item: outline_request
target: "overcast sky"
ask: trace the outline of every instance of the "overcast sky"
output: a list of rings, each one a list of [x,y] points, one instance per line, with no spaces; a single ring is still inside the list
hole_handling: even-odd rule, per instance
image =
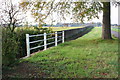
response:
[[[118,24],[118,7],[112,6],[111,7],[111,24]],[[55,13],[52,17],[45,21],[48,21],[46,22],[50,24],[51,22],[51,18],[57,19],[56,20],[55,24],[56,23],[59,22],[72,23],[72,22],[68,16],[67,20],[63,21],[58,20],[58,18],[57,18]],[[33,24],[37,24],[33,21],[35,20],[31,17],[30,13],[31,14],[29,10],[27,13],[27,21],[32,23]],[[98,19],[94,18],[93,20],[89,21],[84,21],[87,22],[102,22],[102,13],[98,15],[101,17]],[[21,0],[19,0],[14,0],[15,5],[17,3],[19,3],[17,2]],[[1,2],[3,0],[0,0],[0,4]]]
[[[111,24],[118,24],[118,7],[112,6],[111,7]],[[56,20],[55,25],[58,21],[59,22],[72,23],[72,21],[69,16],[66,20],[62,21],[60,21],[56,15],[56,13],[54,13],[54,15],[50,18],[47,20],[46,20],[50,25],[51,21],[51,18],[54,18]],[[93,20],[89,21],[86,20],[85,22],[101,22],[102,24],[102,13],[100,13],[99,16],[100,16],[99,19],[95,18]],[[30,12],[27,13],[28,17],[28,21],[30,22],[33,22],[33,18],[30,16]]]

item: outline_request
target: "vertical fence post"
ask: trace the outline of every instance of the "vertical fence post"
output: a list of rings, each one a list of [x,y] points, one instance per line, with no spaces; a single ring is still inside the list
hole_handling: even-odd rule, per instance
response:
[[[55,33],[55,46],[57,46],[57,30]]]
[[[30,55],[30,47],[29,38],[29,34],[26,34],[26,41],[27,53],[27,57],[31,56]]]
[[[47,43],[46,37],[46,33],[44,33],[44,50],[48,49],[47,48],[46,42]]]
[[[62,43],[64,43],[64,31],[62,31]]]

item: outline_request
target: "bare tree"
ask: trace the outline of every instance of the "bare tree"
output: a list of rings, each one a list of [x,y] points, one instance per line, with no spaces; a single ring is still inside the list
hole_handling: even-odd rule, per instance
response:
[[[14,4],[13,4],[12,0],[4,0],[2,3],[2,8],[0,8],[0,16],[1,18],[0,23],[4,24],[5,26],[3,27],[5,27],[11,31],[11,32],[15,32],[14,31],[18,24],[20,24],[23,20],[24,18],[22,10],[19,6],[20,5]]]
[[[54,13],[56,9],[59,5],[58,3],[55,3],[55,0],[46,1],[42,0],[38,1],[40,0],[28,1],[30,0],[26,1],[27,2],[24,1],[20,3],[21,7],[25,10],[27,10],[31,11],[31,14],[33,18],[34,18],[37,23],[38,21],[39,27],[42,27],[42,24],[46,24],[45,20],[48,18],[50,18],[50,15],[51,17]]]

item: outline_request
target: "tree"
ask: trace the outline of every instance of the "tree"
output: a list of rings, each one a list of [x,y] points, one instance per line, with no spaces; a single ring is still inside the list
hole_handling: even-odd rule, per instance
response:
[[[79,16],[81,21],[83,21],[83,20],[86,16],[88,20],[92,20],[90,19],[97,17],[99,19],[98,13],[102,11],[103,11],[103,23],[102,27],[103,25],[102,30],[102,39],[112,39],[111,34],[111,27],[110,12],[110,2],[93,2],[87,3],[89,2],[81,2],[83,3],[78,2],[80,3],[75,6],[74,11],[77,16]],[[75,11],[77,8],[77,10],[79,9],[82,11]],[[80,15],[76,14],[76,12],[79,12]],[[79,4],[81,4],[81,6],[79,5]],[[81,7],[77,7],[79,6],[80,6]]]
[[[23,6],[24,10],[30,10],[32,14],[32,15],[35,19],[36,22],[38,22],[39,26],[42,27],[42,24],[46,24],[45,20],[48,18],[50,19],[52,25],[53,22],[55,22],[55,20],[51,19],[53,17],[51,16],[55,14],[53,13],[57,13],[58,16],[57,17],[59,16],[60,19],[63,19],[61,18],[65,19],[65,17],[64,17],[66,13],[69,13],[69,11],[68,11],[70,6],[69,5],[71,4],[67,4],[67,3],[63,1],[64,2],[57,2],[57,0],[52,0],[46,1],[42,0],[38,1],[39,0],[31,1],[28,0],[27,2],[22,1],[20,4],[22,8]],[[66,0],[67,2],[70,0]]]
[[[102,2],[103,6],[103,20],[102,33],[102,39],[112,39],[111,34],[111,11],[110,7],[111,9],[110,1],[108,0],[110,2]],[[120,4],[120,2],[114,1],[113,4],[117,6],[119,6]]]
[[[21,7],[25,9],[23,10],[27,10],[31,11],[32,14],[31,14],[35,19],[36,23],[37,21],[39,25],[39,27],[42,27],[43,24],[47,24],[45,23],[45,19],[47,19],[47,17],[51,15],[51,12],[53,12],[53,9],[54,11],[57,5],[52,5],[54,4],[54,0],[52,0],[48,2],[42,1],[42,0],[38,2],[37,0],[31,2],[30,1],[26,2],[24,2],[24,1],[20,3]]]
[[[50,11],[51,15],[53,11],[59,13],[59,16],[63,16],[61,18],[65,19],[66,14],[70,14],[72,9],[73,19],[79,22],[84,22],[85,17],[86,18],[89,20],[90,20],[97,17],[99,20],[99,16],[98,13],[103,11],[103,20],[102,35],[102,39],[112,39],[111,34],[111,27],[110,12],[110,0],[106,0],[109,2],[99,2],[101,1],[96,2],[92,2],[88,0],[88,2],[71,2],[70,0],[64,1],[64,0],[60,2],[51,1],[53,2],[48,5],[51,5],[51,7],[47,5],[46,5],[49,9],[49,7],[51,8]],[[115,2],[116,5],[116,3],[118,4],[119,2]],[[41,8],[39,7],[38,7],[37,10]],[[41,18],[42,20],[42,17],[38,17]]]
[[[24,18],[24,16],[22,10],[19,6],[20,5],[17,5],[13,4],[12,0],[6,0],[2,2],[2,8],[0,10],[1,23],[7,25],[5,27],[12,32],[14,32],[15,29],[18,24],[22,23],[22,22]]]
[[[102,39],[112,39],[111,34],[111,23],[110,10],[110,2],[103,2],[103,20],[102,33]]]
[[[103,12],[103,18],[102,33],[102,39],[112,39],[111,32],[111,22],[110,11],[111,13],[110,9],[111,5],[109,4],[114,3],[116,5],[120,5],[120,2],[116,1],[112,2],[109,1],[111,0],[106,0],[106,2],[99,2],[101,1],[96,2],[92,2],[88,0],[88,2],[73,2],[69,4],[74,7],[72,7],[74,19],[79,22],[83,22],[86,17],[89,21],[90,20],[97,17],[99,19],[98,13]]]

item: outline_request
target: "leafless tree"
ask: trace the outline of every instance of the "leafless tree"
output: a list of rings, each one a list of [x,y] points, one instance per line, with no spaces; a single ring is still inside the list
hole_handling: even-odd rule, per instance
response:
[[[2,3],[2,7],[0,9],[0,23],[4,24],[5,26],[3,27],[5,27],[11,31],[11,32],[15,32],[14,31],[17,26],[17,25],[21,23],[25,17],[23,14],[22,10],[19,6],[19,4],[13,4],[13,1],[11,0],[4,0]]]

